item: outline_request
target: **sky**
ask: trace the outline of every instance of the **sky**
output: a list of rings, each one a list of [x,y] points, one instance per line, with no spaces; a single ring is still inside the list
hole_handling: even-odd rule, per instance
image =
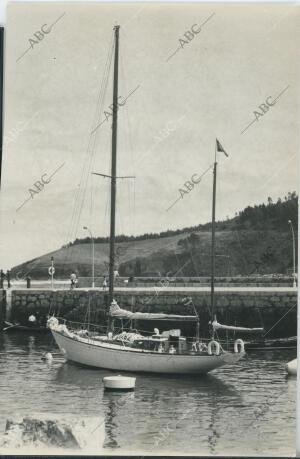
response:
[[[5,106],[2,184],[0,199],[0,250],[1,268],[7,269],[25,261],[57,249],[68,242],[88,235],[85,225],[95,237],[109,235],[109,180],[91,173],[110,174],[111,148],[111,118],[106,114],[112,101],[112,62],[113,26],[120,23],[119,92],[121,105],[118,111],[118,175],[136,177],[118,180],[117,201],[117,233],[136,234],[165,231],[204,223],[211,220],[212,176],[216,137],[230,156],[218,153],[217,220],[231,217],[247,206],[267,202],[268,195],[275,200],[298,188],[299,76],[299,8],[292,4],[207,4],[119,3],[111,4],[79,3],[69,4],[61,2],[48,4],[30,3],[12,3],[8,5],[5,68]],[[203,174],[201,181],[191,186],[191,176],[195,181]]]

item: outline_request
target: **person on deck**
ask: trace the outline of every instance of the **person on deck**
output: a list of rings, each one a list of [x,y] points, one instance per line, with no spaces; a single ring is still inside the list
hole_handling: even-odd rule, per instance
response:
[[[105,275],[103,281],[102,287],[103,285],[103,290],[106,290],[107,285],[107,281]]]

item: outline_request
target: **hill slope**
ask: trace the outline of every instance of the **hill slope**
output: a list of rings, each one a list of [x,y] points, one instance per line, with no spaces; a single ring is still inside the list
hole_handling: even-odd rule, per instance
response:
[[[298,200],[296,193],[289,193],[283,202],[279,199],[274,205],[270,199],[268,205],[263,204],[258,206],[248,207],[233,218],[216,223],[216,276],[248,275],[254,273],[264,274],[273,273],[285,273],[292,268],[292,240],[288,220],[292,220],[297,240]],[[122,235],[117,237],[115,256],[115,261],[121,276],[157,276],[162,275],[177,276],[206,276],[210,274],[210,252],[211,242],[210,223],[196,227],[156,234],[148,234],[136,237]],[[47,270],[50,264],[50,256],[55,257],[56,278],[68,277],[73,270],[80,276],[91,276],[91,248],[90,239],[86,238],[67,245],[58,250],[12,268],[12,276],[24,276],[28,273],[33,278],[48,278]],[[106,275],[108,270],[108,259],[109,247],[107,238],[95,238],[95,271],[96,277]]]

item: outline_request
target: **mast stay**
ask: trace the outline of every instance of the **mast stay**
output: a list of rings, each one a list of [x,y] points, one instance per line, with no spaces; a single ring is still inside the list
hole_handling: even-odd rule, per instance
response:
[[[215,320],[214,319],[214,315],[215,297],[214,293],[215,277],[215,220],[216,198],[216,187],[217,167],[217,163],[216,159],[217,155],[217,143],[215,149],[215,157],[213,173],[213,192],[212,215],[212,231],[211,254],[211,321]],[[214,327],[212,330],[212,339],[214,339]]]

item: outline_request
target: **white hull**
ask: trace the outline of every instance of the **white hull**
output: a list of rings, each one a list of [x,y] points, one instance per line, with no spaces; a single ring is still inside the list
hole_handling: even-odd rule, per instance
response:
[[[243,352],[239,353],[223,353],[219,355],[198,355],[168,354],[145,351],[115,344],[99,342],[81,338],[77,340],[51,328],[53,336],[59,348],[67,360],[94,367],[120,371],[162,373],[175,374],[203,374],[227,364],[232,364],[238,361],[244,354]]]

